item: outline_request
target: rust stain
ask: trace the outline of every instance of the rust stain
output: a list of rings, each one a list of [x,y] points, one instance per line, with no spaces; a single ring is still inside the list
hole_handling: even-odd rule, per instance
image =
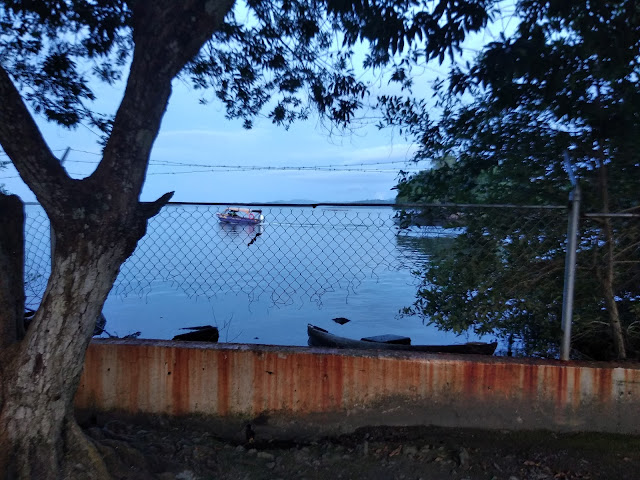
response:
[[[85,358],[85,365],[79,385],[78,392],[75,398],[75,406],[79,408],[95,408],[99,404],[100,400],[104,401],[104,392],[102,386],[102,381],[105,374],[102,359],[103,350],[93,348],[89,348],[86,353]],[[90,371],[88,372],[87,366],[95,366],[95,371],[100,373],[95,375]]]
[[[355,388],[354,387],[356,383],[355,373],[358,369],[356,358],[343,358],[343,365],[341,379],[341,406],[351,406],[353,401],[353,396],[355,392]]]
[[[166,372],[165,365],[166,353],[145,345],[144,348],[138,348],[138,353],[129,365],[129,369],[138,371],[130,381],[137,384],[136,390],[138,397],[138,409],[142,412],[147,412],[156,405],[158,392],[164,392],[166,389],[158,385],[166,381]],[[163,402],[155,408],[164,412],[166,407],[165,402]],[[164,401],[164,395],[162,397]]]
[[[582,389],[582,378],[583,370],[580,368],[573,368],[573,378],[572,401],[571,403],[574,410],[578,409],[582,403],[583,392]]]
[[[138,394],[141,380],[140,361],[141,354],[143,349],[130,350],[127,356],[131,363],[129,365],[131,379],[129,383],[129,388],[125,391],[128,398],[128,407],[130,411],[137,412],[139,411],[140,401]]]
[[[333,408],[336,409],[342,405],[343,399],[343,374],[345,366],[347,366],[353,363],[353,358],[335,355],[334,360],[334,371],[336,374],[331,384],[332,394]],[[342,364],[346,362],[346,365]]]
[[[421,378],[422,366],[419,362],[405,362],[406,367],[404,373],[401,378],[402,378],[404,384],[403,389],[409,393],[413,397],[417,397]]]
[[[264,401],[266,397],[264,391],[261,372],[265,367],[265,358],[266,354],[258,353],[255,358],[252,375],[252,384],[253,386],[252,393],[251,412],[259,412],[266,410]]]
[[[320,386],[319,396],[314,403],[312,398],[310,404],[315,404],[318,409],[324,411],[328,408],[328,404],[327,400],[329,393],[329,370],[328,372],[329,356],[325,356],[320,359],[319,378],[319,388]]]
[[[276,365],[277,361],[276,355],[272,353],[269,353],[264,356],[265,360],[260,373],[262,381],[261,383],[264,385],[264,395],[263,404],[267,405],[266,409],[271,411],[278,409],[277,402],[278,402],[277,389],[278,388],[277,381],[279,376],[287,376],[285,371],[274,374],[270,374],[267,372],[275,372],[278,370]]]
[[[426,412],[432,404],[448,405],[452,408],[476,408],[481,416],[483,409],[520,409],[524,406],[562,425],[573,423],[595,403],[609,404],[608,415],[614,408],[624,416],[640,399],[640,367],[610,367],[603,365],[492,358],[488,359],[465,359],[453,356],[418,355],[414,356],[379,353],[317,351],[293,347],[237,346],[186,347],[164,342],[141,341],[134,343],[100,341],[91,345],[86,356],[85,368],[75,405],[101,410],[112,409],[134,412],[181,414],[201,412],[217,415],[248,413],[255,415],[268,411],[297,413],[332,412],[354,408],[366,408],[391,398],[401,397]]]
[[[282,408],[291,411],[295,411],[297,399],[297,391],[300,387],[296,373],[298,366],[298,360],[294,360],[292,361],[282,361],[278,366],[278,370],[283,372],[284,374],[277,379],[279,383],[282,393],[283,401]]]
[[[366,375],[371,375],[372,369],[367,358],[361,357],[354,357],[349,360],[349,365],[344,364],[344,372],[342,388],[342,404],[348,407],[353,407],[366,400],[370,395],[368,382],[364,381]]]
[[[385,359],[380,361],[383,368],[383,385],[384,383],[383,391],[385,394],[389,394],[389,392],[399,392],[399,384],[402,373],[401,366],[398,362],[392,360],[390,361]]]
[[[497,365],[491,364],[478,363],[475,395],[483,399],[491,397],[500,393],[502,382],[501,373],[499,370]]]
[[[123,384],[120,388],[115,389],[115,400],[126,409],[130,408],[131,403],[129,394],[130,386],[130,369],[133,364],[132,359],[133,351],[128,344],[119,352],[115,352],[114,361],[114,375],[116,379],[127,378],[127,383],[126,388]]]
[[[523,378],[522,390],[523,396],[536,398],[538,395],[538,385],[539,371],[538,367],[534,365],[527,368],[522,368],[521,371]]]
[[[434,363],[427,361],[425,365],[425,372],[422,391],[423,394],[428,394],[429,392],[433,392],[434,388],[435,379],[434,370]]]
[[[309,378],[303,379],[297,392],[297,396],[301,399],[302,404],[306,406],[305,410],[312,411],[333,411],[343,405],[344,369],[349,366],[349,360],[345,360],[341,355],[324,355],[318,359],[318,364],[316,368],[316,372],[311,372],[306,368]]]
[[[618,396],[620,401],[625,402],[632,402],[640,399],[640,372],[637,370],[632,370],[626,369],[621,372],[622,379],[617,381],[618,387]]]
[[[190,369],[190,359],[192,351],[185,349],[176,347],[171,350],[172,365],[170,386],[172,397],[172,413],[175,415],[181,415],[187,413],[188,409],[190,393],[189,385]]]
[[[229,357],[232,352],[219,351],[216,357],[217,371],[218,375],[217,390],[217,398],[218,400],[217,405],[218,409],[217,413],[220,415],[225,415],[229,413],[230,385],[230,362]]]
[[[557,405],[560,409],[564,408],[567,403],[568,393],[568,377],[566,369],[567,367],[562,366],[557,369],[552,370],[552,373],[555,373],[556,383],[555,381],[556,389],[556,397]]]
[[[474,395],[477,389],[478,374],[477,372],[478,368],[477,364],[473,363],[466,363],[461,365],[462,369],[462,374],[463,392],[468,395]]]
[[[594,371],[595,394],[603,404],[610,404],[616,400],[615,398],[613,386],[613,371],[610,369],[599,368]]]

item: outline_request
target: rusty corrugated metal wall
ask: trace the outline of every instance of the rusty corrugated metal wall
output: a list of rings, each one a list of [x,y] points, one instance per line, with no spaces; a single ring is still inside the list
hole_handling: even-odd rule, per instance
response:
[[[265,412],[303,419],[314,414],[334,414],[324,417],[329,421],[347,422],[355,426],[365,423],[386,424],[427,424],[492,428],[535,428],[640,433],[640,370],[637,365],[614,366],[606,364],[573,363],[488,357],[349,351],[270,346],[221,344],[209,345],[142,340],[133,341],[97,340],[90,345],[76,402],[80,409],[176,415],[196,414],[253,417]]]

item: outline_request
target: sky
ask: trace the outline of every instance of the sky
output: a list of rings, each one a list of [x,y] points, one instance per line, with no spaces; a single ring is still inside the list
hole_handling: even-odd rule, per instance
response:
[[[194,202],[251,203],[300,200],[343,202],[378,199],[383,200],[393,199],[399,170],[418,170],[410,161],[414,146],[390,130],[381,131],[372,125],[357,128],[347,135],[330,135],[315,117],[293,125],[288,130],[275,126],[266,118],[257,119],[252,130],[244,129],[240,121],[226,120],[222,104],[212,102],[207,105],[200,104],[198,94],[182,81],[175,80],[173,93],[150,158],[150,166],[141,199],[146,201],[155,199],[168,191],[176,191],[172,201]],[[71,148],[64,163],[65,168],[74,178],[81,178],[92,172],[100,158],[99,136],[84,125],[69,131],[38,118],[41,130],[50,147],[58,157],[62,157],[67,147]],[[11,193],[17,194],[25,201],[35,201],[35,197],[21,180],[13,166],[0,170],[0,183]],[[122,95],[119,89],[101,85],[98,94],[100,101],[97,108],[115,111]],[[310,170],[271,170],[249,169],[245,167],[303,167]],[[0,153],[0,160],[7,160],[6,155]],[[324,167],[318,171],[312,167]]]
[[[175,79],[173,93],[152,151],[148,173],[141,197],[143,201],[152,201],[170,190],[175,192],[172,202],[255,203],[281,201],[354,202],[362,200],[387,200],[394,199],[399,170],[417,171],[429,165],[410,163],[415,146],[392,130],[378,130],[373,124],[356,128],[348,135],[330,135],[316,117],[294,124],[288,130],[275,126],[266,118],[255,118],[253,130],[244,130],[241,121],[225,119],[223,106],[215,100],[204,106],[199,101],[200,95],[183,80]],[[71,148],[64,165],[73,178],[81,178],[91,173],[100,159],[99,135],[83,124],[73,131],[62,128],[36,117],[44,137],[55,154],[61,157],[67,148]],[[470,36],[465,43],[463,58],[473,56],[483,44],[505,31],[512,31],[517,22],[512,22],[510,0],[505,2],[505,16],[480,33]],[[94,87],[98,100],[95,105],[98,111],[107,113],[116,111],[122,96],[122,83],[111,86],[101,84]],[[28,202],[35,201],[35,197],[21,180],[13,166],[0,170],[0,185]],[[415,82],[424,97],[431,97],[431,86],[436,77],[446,75],[446,66],[430,64]],[[8,158],[0,149],[0,162]]]

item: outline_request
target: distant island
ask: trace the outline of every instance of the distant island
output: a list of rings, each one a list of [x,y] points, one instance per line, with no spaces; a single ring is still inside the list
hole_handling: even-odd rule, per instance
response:
[[[317,200],[299,199],[285,200],[281,200],[266,202],[264,203],[279,204],[308,204],[310,205],[322,203],[344,203],[367,204],[385,204],[392,205],[396,203],[394,198],[390,199],[369,199],[365,200],[343,201],[339,201],[331,200],[333,201],[323,200],[319,201]]]

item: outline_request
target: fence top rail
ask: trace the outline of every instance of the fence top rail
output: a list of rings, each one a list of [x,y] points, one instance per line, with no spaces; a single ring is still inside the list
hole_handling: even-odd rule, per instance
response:
[[[177,206],[182,205],[205,206],[244,206],[289,207],[323,207],[327,206],[331,207],[335,206],[356,207],[385,207],[408,208],[443,207],[452,208],[452,207],[469,208],[511,208],[534,209],[551,209],[566,210],[567,206],[551,205],[529,205],[507,204],[475,204],[453,203],[400,203],[400,204],[384,202],[377,203],[345,202],[292,203],[275,203],[265,202],[261,203],[251,202],[168,202],[167,205]],[[26,205],[40,205],[36,202],[25,202]]]
[[[310,207],[314,208],[319,207],[384,207],[407,208],[422,208],[429,207],[436,208],[443,207],[450,208],[454,207],[463,208],[508,208],[543,209],[559,209],[566,210],[567,206],[547,206],[525,205],[503,204],[467,204],[445,203],[435,203],[431,204],[421,203],[400,203],[400,204],[385,202],[376,203],[348,202],[329,202],[307,203],[257,203],[213,202],[209,203],[199,202],[169,202],[168,205],[199,205],[222,206],[233,205],[275,207]]]
[[[636,218],[640,219],[640,214],[628,213],[586,213],[582,216],[589,218]]]
[[[313,208],[320,207],[384,207],[407,208],[489,208],[534,209],[557,210],[566,210],[568,206],[550,205],[528,205],[506,204],[475,204],[453,203],[400,203],[400,204],[385,202],[376,203],[348,202],[330,202],[308,203],[272,203],[267,202],[263,203],[249,202],[239,203],[241,202],[168,202],[167,205],[174,206],[179,206],[183,205],[190,206],[243,206],[252,207],[256,206],[267,207],[309,207]],[[40,205],[36,202],[25,202],[25,205]]]

